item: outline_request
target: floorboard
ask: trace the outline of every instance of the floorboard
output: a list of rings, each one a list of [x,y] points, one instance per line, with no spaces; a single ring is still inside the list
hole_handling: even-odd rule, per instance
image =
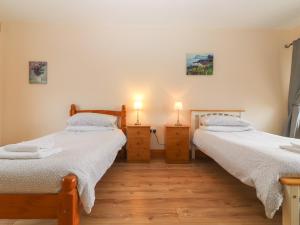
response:
[[[138,225],[197,225],[201,224],[210,225],[277,225],[281,224],[281,213],[277,213],[274,219],[270,220],[265,218],[264,209],[261,203],[257,200],[254,189],[242,184],[237,180],[231,176],[215,163],[209,160],[199,161],[187,164],[166,164],[161,160],[155,160],[150,163],[140,164],[116,163],[113,166],[106,174],[96,187],[96,199],[95,206],[90,215],[82,215],[81,225],[105,225]],[[56,221],[30,220],[0,220],[0,225],[54,225]]]

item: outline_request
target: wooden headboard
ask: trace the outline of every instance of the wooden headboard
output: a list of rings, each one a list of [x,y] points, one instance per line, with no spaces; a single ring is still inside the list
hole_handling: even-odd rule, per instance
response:
[[[77,109],[75,104],[72,104],[70,110],[70,116],[74,115],[74,114],[87,112],[94,113],[104,114],[116,116],[118,117],[118,126],[125,134],[126,132],[126,109],[125,105],[122,105],[121,110],[122,111],[104,110],[93,109],[87,110],[79,110]]]

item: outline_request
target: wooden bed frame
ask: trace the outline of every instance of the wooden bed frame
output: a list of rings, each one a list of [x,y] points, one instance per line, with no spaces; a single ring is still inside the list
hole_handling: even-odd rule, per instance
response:
[[[300,177],[284,177],[279,180],[283,186],[284,198],[282,209],[282,225],[300,225]],[[239,109],[206,109],[202,110],[191,110],[191,132],[194,132],[195,129],[199,128],[199,120],[201,115],[210,114],[229,114],[235,116],[240,117],[245,110]],[[192,158],[195,159],[195,151],[197,148],[191,141],[192,151]]]
[[[62,178],[60,193],[54,194],[0,194],[0,219],[58,219],[58,225],[78,225],[80,220],[80,202],[77,190],[77,177],[73,173]],[[71,104],[70,115],[71,116],[77,113],[89,112],[105,114],[117,116],[119,119],[118,126],[125,134],[126,124],[126,110],[125,105],[122,105],[121,111],[103,110],[77,110],[75,105]]]

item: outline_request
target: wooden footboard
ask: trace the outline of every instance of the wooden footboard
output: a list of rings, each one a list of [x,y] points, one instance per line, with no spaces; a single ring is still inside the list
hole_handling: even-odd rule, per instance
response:
[[[58,225],[79,225],[79,201],[77,189],[77,177],[74,175],[67,175],[62,180],[62,186],[61,191],[57,194],[0,194],[0,219],[58,219]]]
[[[299,225],[300,219],[299,212],[300,214],[300,206],[299,202],[300,198],[300,177],[284,177],[286,178],[281,178],[280,181],[282,183],[284,187],[284,200],[282,208],[282,217],[283,225]]]

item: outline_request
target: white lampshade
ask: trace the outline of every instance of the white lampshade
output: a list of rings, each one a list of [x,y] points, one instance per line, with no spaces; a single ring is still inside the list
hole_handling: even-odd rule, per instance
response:
[[[141,110],[143,105],[142,102],[143,101],[137,100],[134,102],[134,109],[137,110]]]
[[[183,107],[182,102],[175,102],[174,106],[175,110],[182,110]]]

